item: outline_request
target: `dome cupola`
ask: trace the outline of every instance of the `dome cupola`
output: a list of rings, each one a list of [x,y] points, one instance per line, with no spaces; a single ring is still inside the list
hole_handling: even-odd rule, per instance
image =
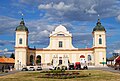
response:
[[[25,25],[23,18],[22,17],[22,21],[21,21],[19,26],[17,26],[15,31],[27,31],[28,33],[28,29]]]
[[[93,32],[96,31],[107,31],[105,29],[101,24],[100,19],[98,19],[98,23],[97,21],[95,28],[94,26]]]

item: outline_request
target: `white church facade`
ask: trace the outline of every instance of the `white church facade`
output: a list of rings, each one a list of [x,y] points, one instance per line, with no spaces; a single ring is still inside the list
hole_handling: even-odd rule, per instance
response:
[[[25,25],[24,21],[23,19],[20,23],[20,25],[16,28],[16,32],[15,49],[15,68],[23,67],[33,65],[37,66],[38,65],[45,65],[43,64],[51,65],[55,66],[62,65],[68,66],[70,64],[68,63],[73,63],[80,62],[82,64],[87,63],[89,67],[90,66],[103,66],[103,63],[106,63],[106,31],[105,29],[101,24],[99,19],[98,21],[92,32],[93,36],[93,46],[90,48],[75,48],[72,44],[72,34],[67,30],[65,26],[61,25],[57,26],[53,32],[49,35],[50,41],[49,46],[46,48],[29,48],[28,43],[28,37],[29,33],[28,29]]]

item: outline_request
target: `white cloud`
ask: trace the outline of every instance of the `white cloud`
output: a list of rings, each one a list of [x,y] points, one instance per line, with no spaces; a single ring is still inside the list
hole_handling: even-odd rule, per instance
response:
[[[54,0],[50,2],[49,0],[46,0],[43,4],[42,1],[38,7],[38,9],[42,10],[40,9],[46,10],[46,11],[49,15],[50,16],[54,18],[57,18],[55,17],[59,18],[63,17],[64,19],[65,21],[65,19],[74,21],[75,20],[79,21],[80,20],[87,20],[85,21],[93,20],[98,18],[98,13],[100,16],[100,18],[103,18],[117,16],[119,13],[120,15],[120,9],[118,1],[119,3],[120,1],[116,0],[60,0],[62,1],[58,0]]]
[[[47,5],[42,4],[37,7],[40,9],[48,9],[52,8],[52,4],[50,2],[49,4],[45,4]]]
[[[0,40],[0,45],[3,49],[3,46],[8,45],[14,45],[14,41],[12,40]]]
[[[74,4],[71,4],[67,5],[63,2],[59,2],[58,4],[48,3],[50,4],[40,4],[38,7],[38,9],[53,9],[62,11],[75,10],[77,8],[74,8]]]
[[[85,11],[87,12],[85,13],[93,14],[97,14],[97,12],[94,8],[96,5],[97,4],[93,5],[89,8],[91,9],[86,9]]]
[[[120,53],[120,49],[118,50],[114,50],[114,53]]]
[[[120,22],[120,15],[118,15],[117,18]]]
[[[0,16],[0,25],[1,23],[0,28],[0,32],[1,34],[8,33],[14,33],[16,26],[20,25],[19,24],[19,21],[16,19],[4,16]]]

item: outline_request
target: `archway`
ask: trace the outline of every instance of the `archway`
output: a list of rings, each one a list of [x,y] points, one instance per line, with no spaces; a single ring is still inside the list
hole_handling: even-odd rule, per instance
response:
[[[36,58],[36,63],[37,65],[41,65],[41,56],[39,54]]]
[[[34,59],[33,55],[30,55],[30,65],[34,65],[34,60],[33,57]]]

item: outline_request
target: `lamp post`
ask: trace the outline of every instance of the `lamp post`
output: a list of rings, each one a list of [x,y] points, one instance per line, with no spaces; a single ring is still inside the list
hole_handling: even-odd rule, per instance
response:
[[[104,65],[104,57],[103,59],[103,67]]]
[[[21,61],[20,63],[20,71],[21,69]]]
[[[19,60],[17,60],[18,64],[18,71],[19,69]]]

